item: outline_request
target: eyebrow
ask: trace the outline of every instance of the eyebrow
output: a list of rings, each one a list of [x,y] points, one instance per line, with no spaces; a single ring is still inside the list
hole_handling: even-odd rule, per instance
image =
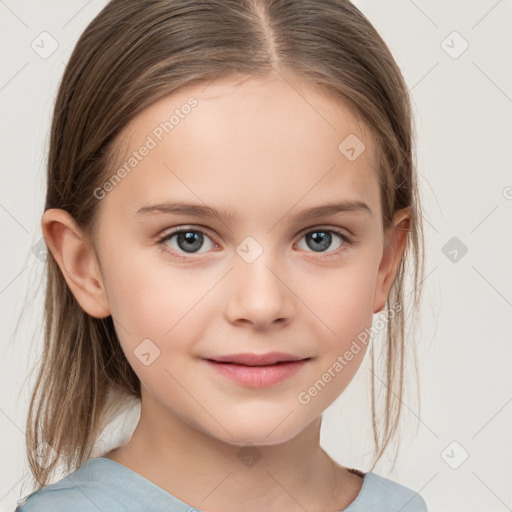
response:
[[[135,217],[142,217],[154,214],[165,214],[186,215],[216,219],[222,222],[230,223],[233,218],[233,214],[226,210],[218,211],[206,205],[181,202],[166,202],[142,207],[136,212]],[[308,220],[338,213],[366,213],[372,216],[372,211],[366,203],[356,200],[347,200],[343,201],[331,202],[306,209],[293,216],[295,221]]]

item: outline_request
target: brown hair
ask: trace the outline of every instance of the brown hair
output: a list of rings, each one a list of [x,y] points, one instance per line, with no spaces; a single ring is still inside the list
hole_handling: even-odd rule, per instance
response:
[[[412,313],[418,310],[423,270],[423,237],[414,159],[412,113],[406,84],[386,44],[363,14],[347,0],[111,0],[80,36],[66,67],[54,108],[48,159],[46,209],[59,208],[68,211],[85,234],[94,240],[98,203],[93,191],[108,179],[119,150],[119,135],[132,119],[157,100],[187,86],[240,76],[264,77],[274,69],[285,70],[339,97],[358,114],[375,138],[377,168],[381,190],[383,225],[390,226],[395,212],[409,206],[411,215],[406,248],[386,304],[403,304],[407,265],[412,265],[414,300]],[[44,350],[30,404],[26,438],[29,466],[40,488],[48,483],[59,462],[69,472],[83,464],[90,456],[95,441],[123,403],[140,398],[140,383],[121,350],[111,317],[95,319],[82,310],[67,285],[54,257],[47,251]],[[382,428],[376,406],[373,343],[370,347],[372,370],[371,408],[375,447],[375,464],[396,432],[402,404],[405,348],[405,308],[398,308],[388,322],[381,361],[382,379],[386,384]],[[45,442],[59,455],[51,464],[39,464],[33,450]]]

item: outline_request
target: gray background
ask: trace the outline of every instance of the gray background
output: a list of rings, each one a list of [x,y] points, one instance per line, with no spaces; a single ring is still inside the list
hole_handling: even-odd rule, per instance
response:
[[[432,511],[511,511],[512,439],[510,432],[512,413],[511,331],[512,275],[510,264],[512,196],[511,149],[512,133],[512,0],[475,1],[361,0],[354,3],[363,11],[388,43],[407,81],[414,104],[418,137],[418,160],[426,236],[426,260],[425,297],[418,340],[421,384],[421,411],[412,393],[405,397],[401,453],[394,471],[387,455],[374,471],[421,492]],[[40,219],[43,208],[45,186],[44,169],[52,104],[62,72],[78,36],[106,2],[102,0],[38,1],[0,0],[0,33],[2,53],[0,76],[1,134],[1,180],[0,215],[2,252],[0,286],[2,336],[0,419],[0,511],[12,511],[19,496],[25,493],[28,471],[24,453],[24,431],[30,390],[35,377],[28,372],[41,353],[41,289],[27,306],[25,319],[15,337],[13,329],[24,302],[34,294],[44,266],[32,250],[41,238]],[[369,360],[367,356],[354,380],[325,415],[321,443],[341,464],[366,470],[371,457],[372,442],[369,418]],[[46,30],[59,46],[49,57],[40,53],[51,48],[51,39],[39,35]],[[30,45],[39,45],[39,55]],[[462,256],[462,243],[468,251]]]

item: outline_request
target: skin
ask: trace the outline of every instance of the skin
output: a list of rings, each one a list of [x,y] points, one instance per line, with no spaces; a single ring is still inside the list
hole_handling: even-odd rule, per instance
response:
[[[129,442],[105,455],[136,472],[195,508],[216,512],[278,510],[338,511],[348,506],[359,493],[363,480],[332,460],[319,445],[321,414],[349,384],[364,358],[366,346],[306,405],[297,400],[298,393],[308,390],[365,329],[372,325],[372,315],[383,308],[405,246],[405,234],[410,219],[407,209],[397,213],[385,244],[372,137],[342,102],[289,74],[279,73],[262,79],[224,80],[185,89],[153,104],[127,126],[121,137],[129,153],[139,148],[156,127],[193,95],[199,103],[136,167],[99,202],[99,222],[93,245],[64,210],[48,209],[42,217],[42,233],[78,303],[94,318],[112,315],[124,354],[142,382],[141,418]],[[201,358],[244,352],[267,353],[275,350],[311,358],[297,374],[276,385],[258,390],[230,382],[209,368]],[[232,221],[172,214],[134,215],[144,205],[174,200],[197,203],[232,212]],[[305,208],[348,199],[364,201],[372,211],[336,213],[298,222],[293,217]],[[155,240],[177,227],[208,229],[202,245],[192,254],[185,252],[175,236],[160,247]],[[331,228],[353,237],[351,245],[334,235],[326,250],[315,250],[305,235]],[[352,162],[337,147],[350,134],[356,134],[367,148]],[[161,353],[149,366],[143,365],[133,351],[148,337]],[[249,264],[235,250],[250,235],[264,251]],[[260,459],[250,467],[241,461],[239,449],[248,442],[250,452]],[[170,254],[174,251],[189,258],[184,260]]]

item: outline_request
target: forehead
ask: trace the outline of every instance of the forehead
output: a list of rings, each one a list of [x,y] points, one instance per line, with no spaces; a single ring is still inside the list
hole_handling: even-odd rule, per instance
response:
[[[109,200],[124,201],[124,212],[132,214],[145,203],[179,198],[183,200],[192,199],[232,210],[246,207],[262,213],[266,206],[277,205],[290,207],[295,203],[305,206],[324,200],[353,199],[372,203],[377,210],[379,194],[374,158],[374,141],[366,128],[346,104],[325,90],[287,75],[275,73],[265,78],[224,79],[185,88],[154,103],[132,121],[122,135],[125,151],[115,166],[130,170],[110,194]],[[134,161],[133,153],[144,147],[151,147]]]

